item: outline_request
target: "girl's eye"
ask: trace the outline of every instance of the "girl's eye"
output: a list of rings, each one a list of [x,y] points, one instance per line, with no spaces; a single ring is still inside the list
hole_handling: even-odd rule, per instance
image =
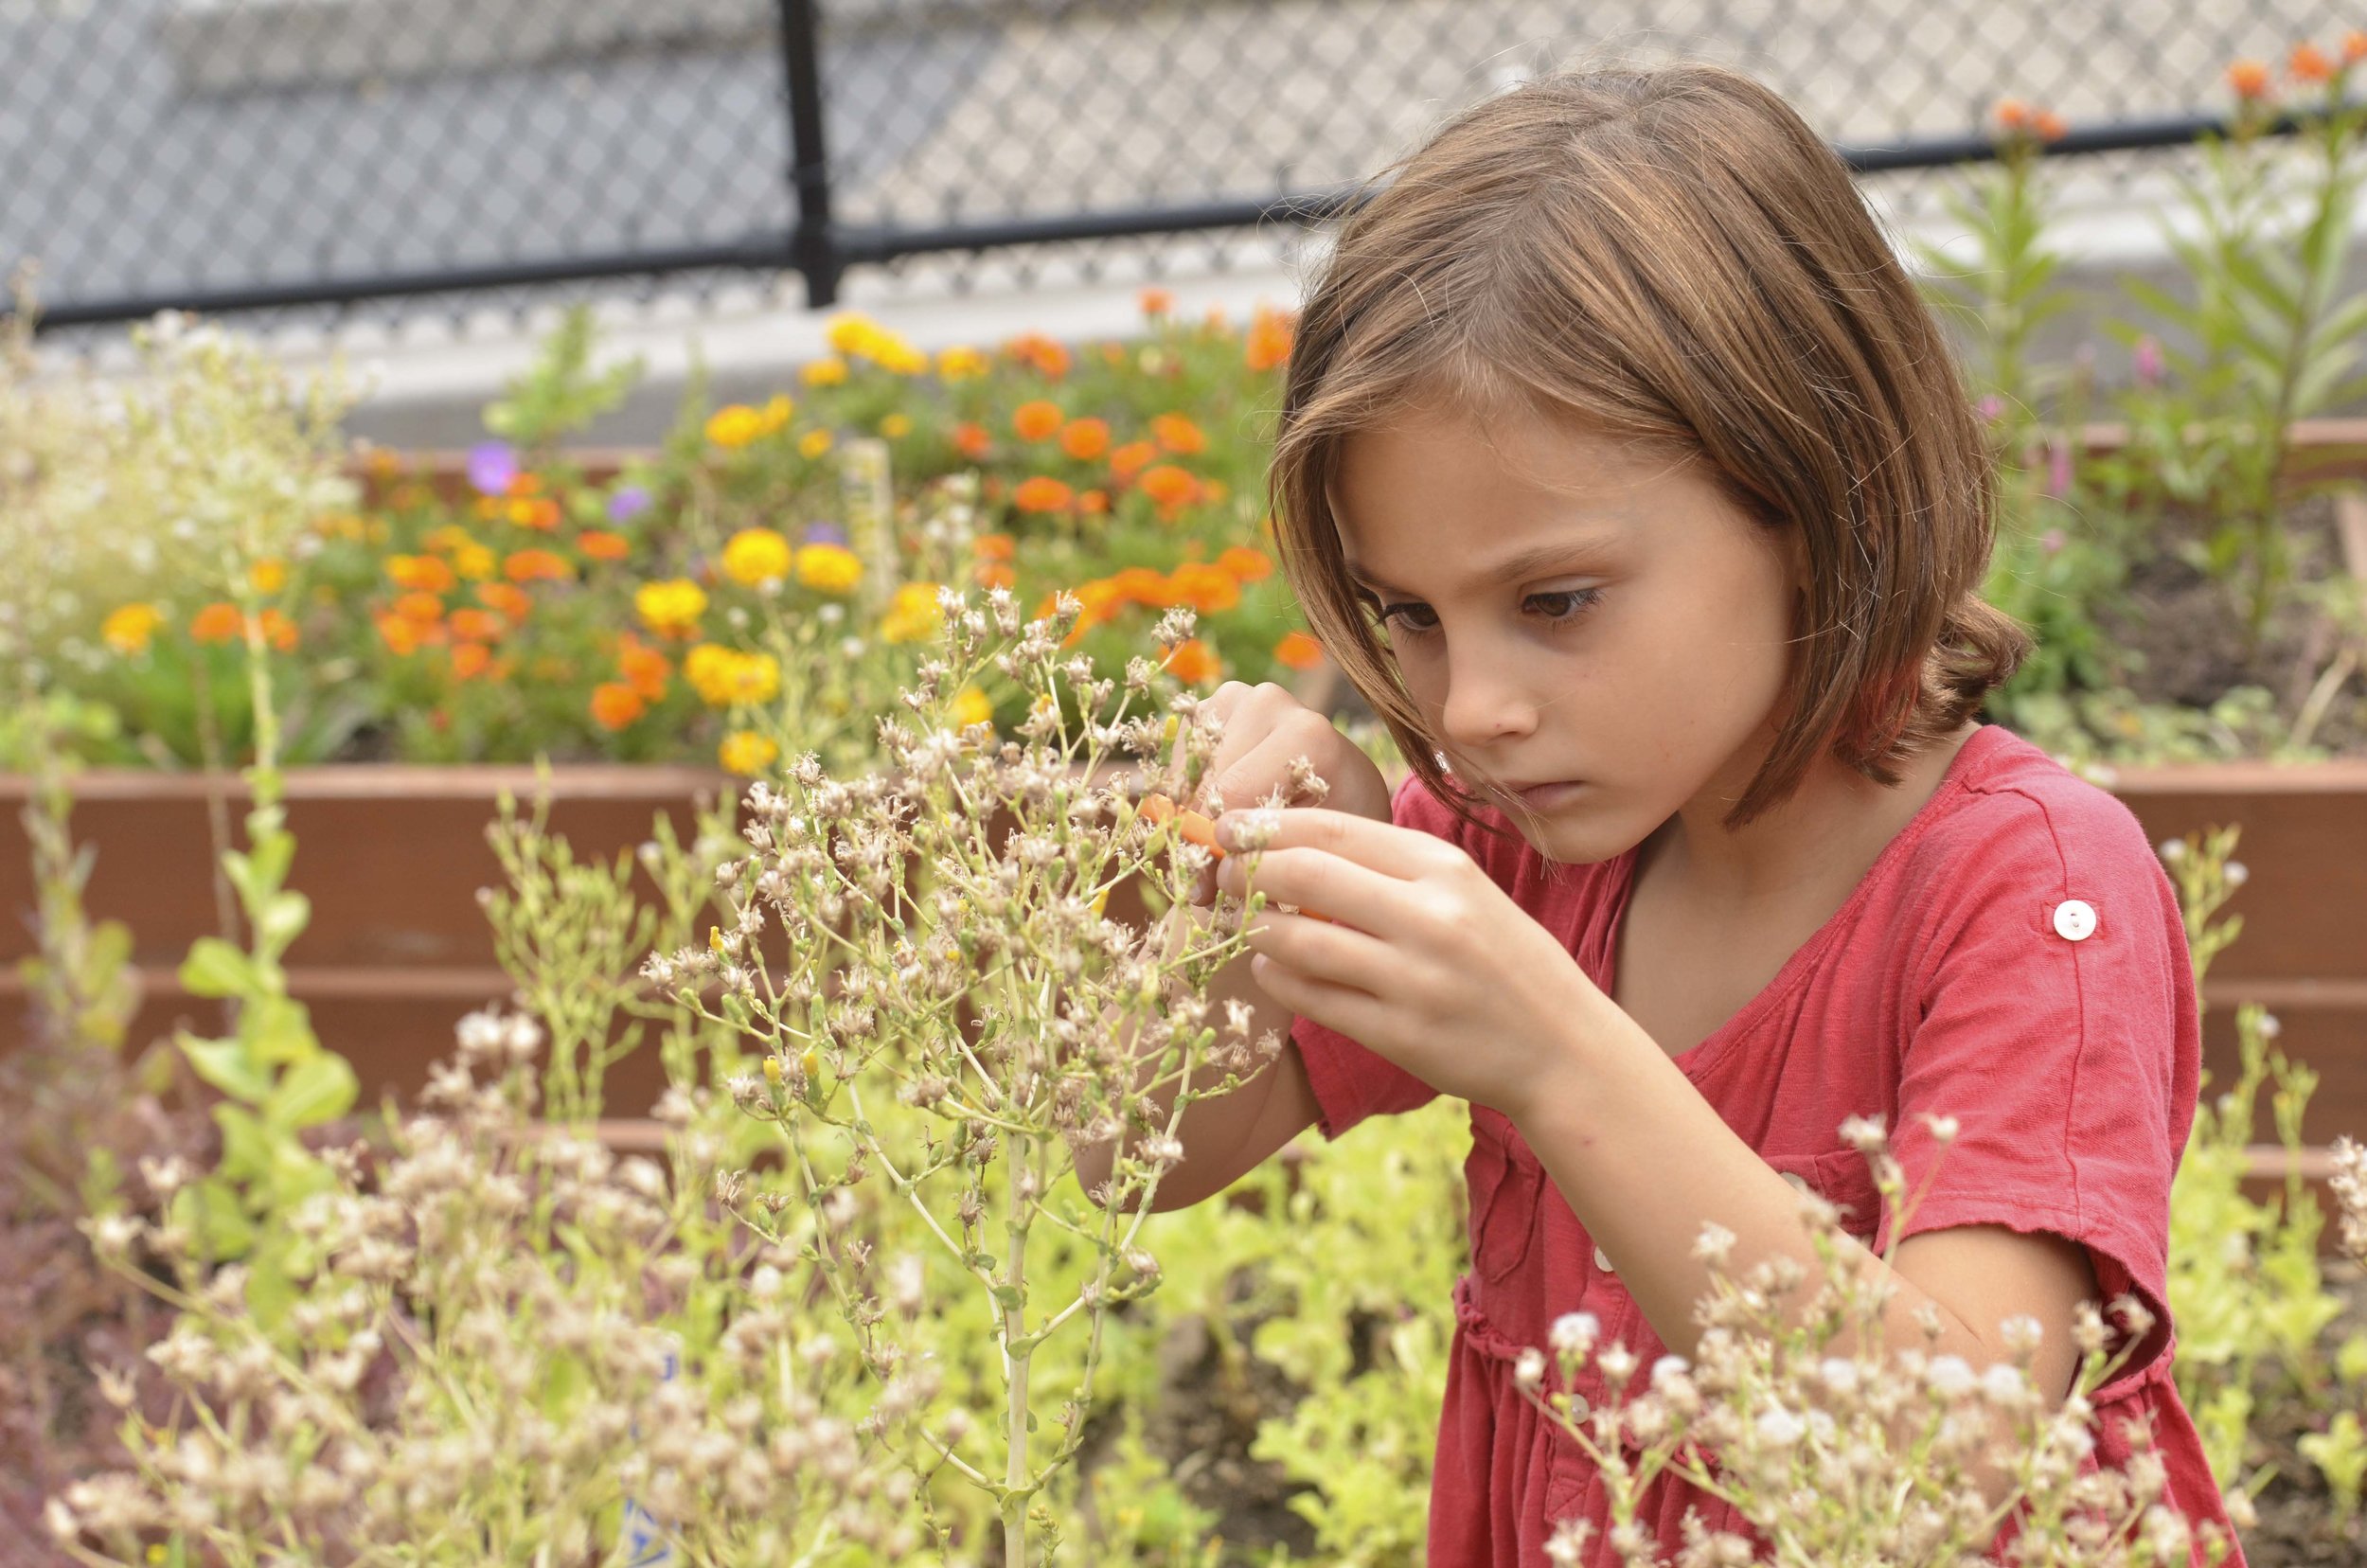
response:
[[[1525,602],[1528,606],[1545,606],[1534,615],[1555,630],[1575,623],[1601,594],[1599,587],[1531,595]],[[1384,628],[1393,628],[1399,635],[1418,638],[1437,632],[1434,614],[1430,608],[1414,600],[1384,605],[1371,600],[1374,615]],[[1430,617],[1426,623],[1407,616]]]

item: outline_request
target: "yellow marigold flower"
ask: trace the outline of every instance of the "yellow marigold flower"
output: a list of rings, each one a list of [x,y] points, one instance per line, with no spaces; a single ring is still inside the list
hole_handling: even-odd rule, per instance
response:
[[[696,624],[707,605],[706,594],[694,582],[684,579],[644,584],[635,592],[635,610],[645,626],[663,634],[686,634]]]
[[[913,428],[913,422],[910,417],[900,412],[893,412],[884,417],[880,422],[879,429],[881,435],[889,439],[899,439],[910,434]]]
[[[836,353],[849,357],[868,357],[882,330],[867,317],[848,312],[832,317],[826,327],[826,341]]]
[[[776,742],[754,732],[742,730],[727,735],[719,748],[719,762],[726,771],[742,775],[754,775],[769,766],[780,754]]]
[[[799,441],[799,452],[809,459],[817,459],[829,451],[833,443],[832,434],[826,430],[814,430],[807,433]]]
[[[860,558],[845,547],[828,543],[817,543],[801,547],[796,554],[796,574],[800,583],[826,593],[836,595],[851,592],[861,580],[863,568]]]
[[[737,656],[733,650],[718,644],[701,643],[689,650],[683,659],[683,673],[702,701],[712,706],[725,706],[730,703],[731,667]]]
[[[927,354],[899,336],[884,332],[872,348],[872,358],[883,368],[895,374],[908,376],[925,374],[931,365]]]
[[[267,595],[278,593],[285,585],[288,573],[286,562],[276,558],[264,558],[252,562],[249,572],[250,581],[257,592]]]
[[[848,380],[849,367],[845,360],[836,356],[830,356],[805,364],[800,372],[804,384],[816,387],[841,385]]]
[[[152,603],[132,603],[119,607],[104,618],[101,634],[110,647],[126,655],[133,655],[146,651],[156,629],[165,617],[161,610]]]
[[[780,672],[777,660],[767,652],[751,652],[737,656],[726,673],[727,689],[732,701],[740,704],[756,704],[769,701],[779,693]]]
[[[949,383],[980,378],[988,374],[990,365],[988,355],[973,347],[956,346],[943,350],[936,361],[938,377]]]
[[[721,409],[708,419],[705,428],[705,436],[714,445],[727,449],[739,449],[764,435],[765,416],[757,410],[743,404],[732,404]]]
[[[934,638],[942,628],[942,615],[937,603],[938,584],[932,582],[908,582],[899,587],[881,625],[881,636],[889,643],[909,643]]]
[[[496,569],[496,561],[493,552],[482,544],[469,543],[454,551],[452,560],[453,568],[459,577],[473,581],[481,581],[492,578]]]
[[[724,572],[737,582],[750,586],[788,578],[795,552],[785,537],[774,529],[757,527],[739,530],[726,543],[721,556]]]
[[[952,706],[952,715],[957,724],[966,727],[973,724],[992,722],[993,704],[983,691],[975,686],[966,686],[955,696]]]
[[[768,435],[779,430],[789,422],[794,412],[795,402],[785,394],[777,394],[769,400],[759,413],[762,423],[762,433]]]

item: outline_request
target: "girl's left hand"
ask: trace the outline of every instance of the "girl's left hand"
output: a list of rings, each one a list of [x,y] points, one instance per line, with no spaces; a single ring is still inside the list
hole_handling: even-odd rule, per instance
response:
[[[1247,924],[1254,979],[1277,1004],[1357,1041],[1446,1094],[1497,1109],[1515,1119],[1572,1066],[1585,1031],[1608,1002],[1568,952],[1458,847],[1432,834],[1335,811],[1304,809],[1230,811],[1218,820],[1219,888],[1240,897],[1246,885],[1245,856],[1235,849],[1245,818],[1272,824],[1254,879],[1269,904]],[[1321,919],[1273,911],[1275,900],[1324,914]]]

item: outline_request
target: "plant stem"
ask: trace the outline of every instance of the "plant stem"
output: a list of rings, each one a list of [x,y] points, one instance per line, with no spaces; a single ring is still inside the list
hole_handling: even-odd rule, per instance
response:
[[[1003,1506],[1006,1568],[1026,1568],[1025,1541],[1027,1453],[1028,1377],[1033,1352],[1032,1345],[1011,1359],[1006,1407],[1007,1451]],[[1009,1196],[1008,1287],[1018,1298],[1004,1310],[1004,1339],[1006,1345],[1020,1340],[1024,1332],[1024,1257],[1026,1230],[1025,1204],[1016,1176],[1028,1166],[1029,1140],[1015,1133],[1012,1138],[1012,1180]]]

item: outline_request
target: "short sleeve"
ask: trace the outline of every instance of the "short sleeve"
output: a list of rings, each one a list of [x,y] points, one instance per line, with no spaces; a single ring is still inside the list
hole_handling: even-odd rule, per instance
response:
[[[1410,1112],[1429,1103],[1438,1093],[1431,1084],[1337,1031],[1304,1017],[1295,1018],[1290,1034],[1303,1060],[1318,1107],[1318,1125],[1326,1140],[1336,1139],[1369,1115]],[[1416,775],[1410,775],[1392,796],[1392,822],[1398,826],[1417,828],[1460,844],[1460,820],[1431,794]]]
[[[2138,1373],[2167,1339],[2166,1262],[2171,1183],[2194,1113],[2200,1056],[2196,984],[2175,894],[2134,815],[2104,791],[2066,775],[2058,786],[2002,792],[1984,804],[1981,835],[1962,845],[1954,880],[1939,888],[1938,916],[1917,976],[1919,1017],[1904,1048],[1894,1142],[1911,1197],[1929,1181],[1901,1235],[1984,1222],[2060,1235],[2087,1248],[2105,1301],[2132,1291],[2155,1316],[2157,1327],[2114,1381]],[[1943,1149],[1925,1115],[1953,1117],[1958,1132]],[[1876,1247],[1887,1249],[1892,1223],[1886,1216]]]

